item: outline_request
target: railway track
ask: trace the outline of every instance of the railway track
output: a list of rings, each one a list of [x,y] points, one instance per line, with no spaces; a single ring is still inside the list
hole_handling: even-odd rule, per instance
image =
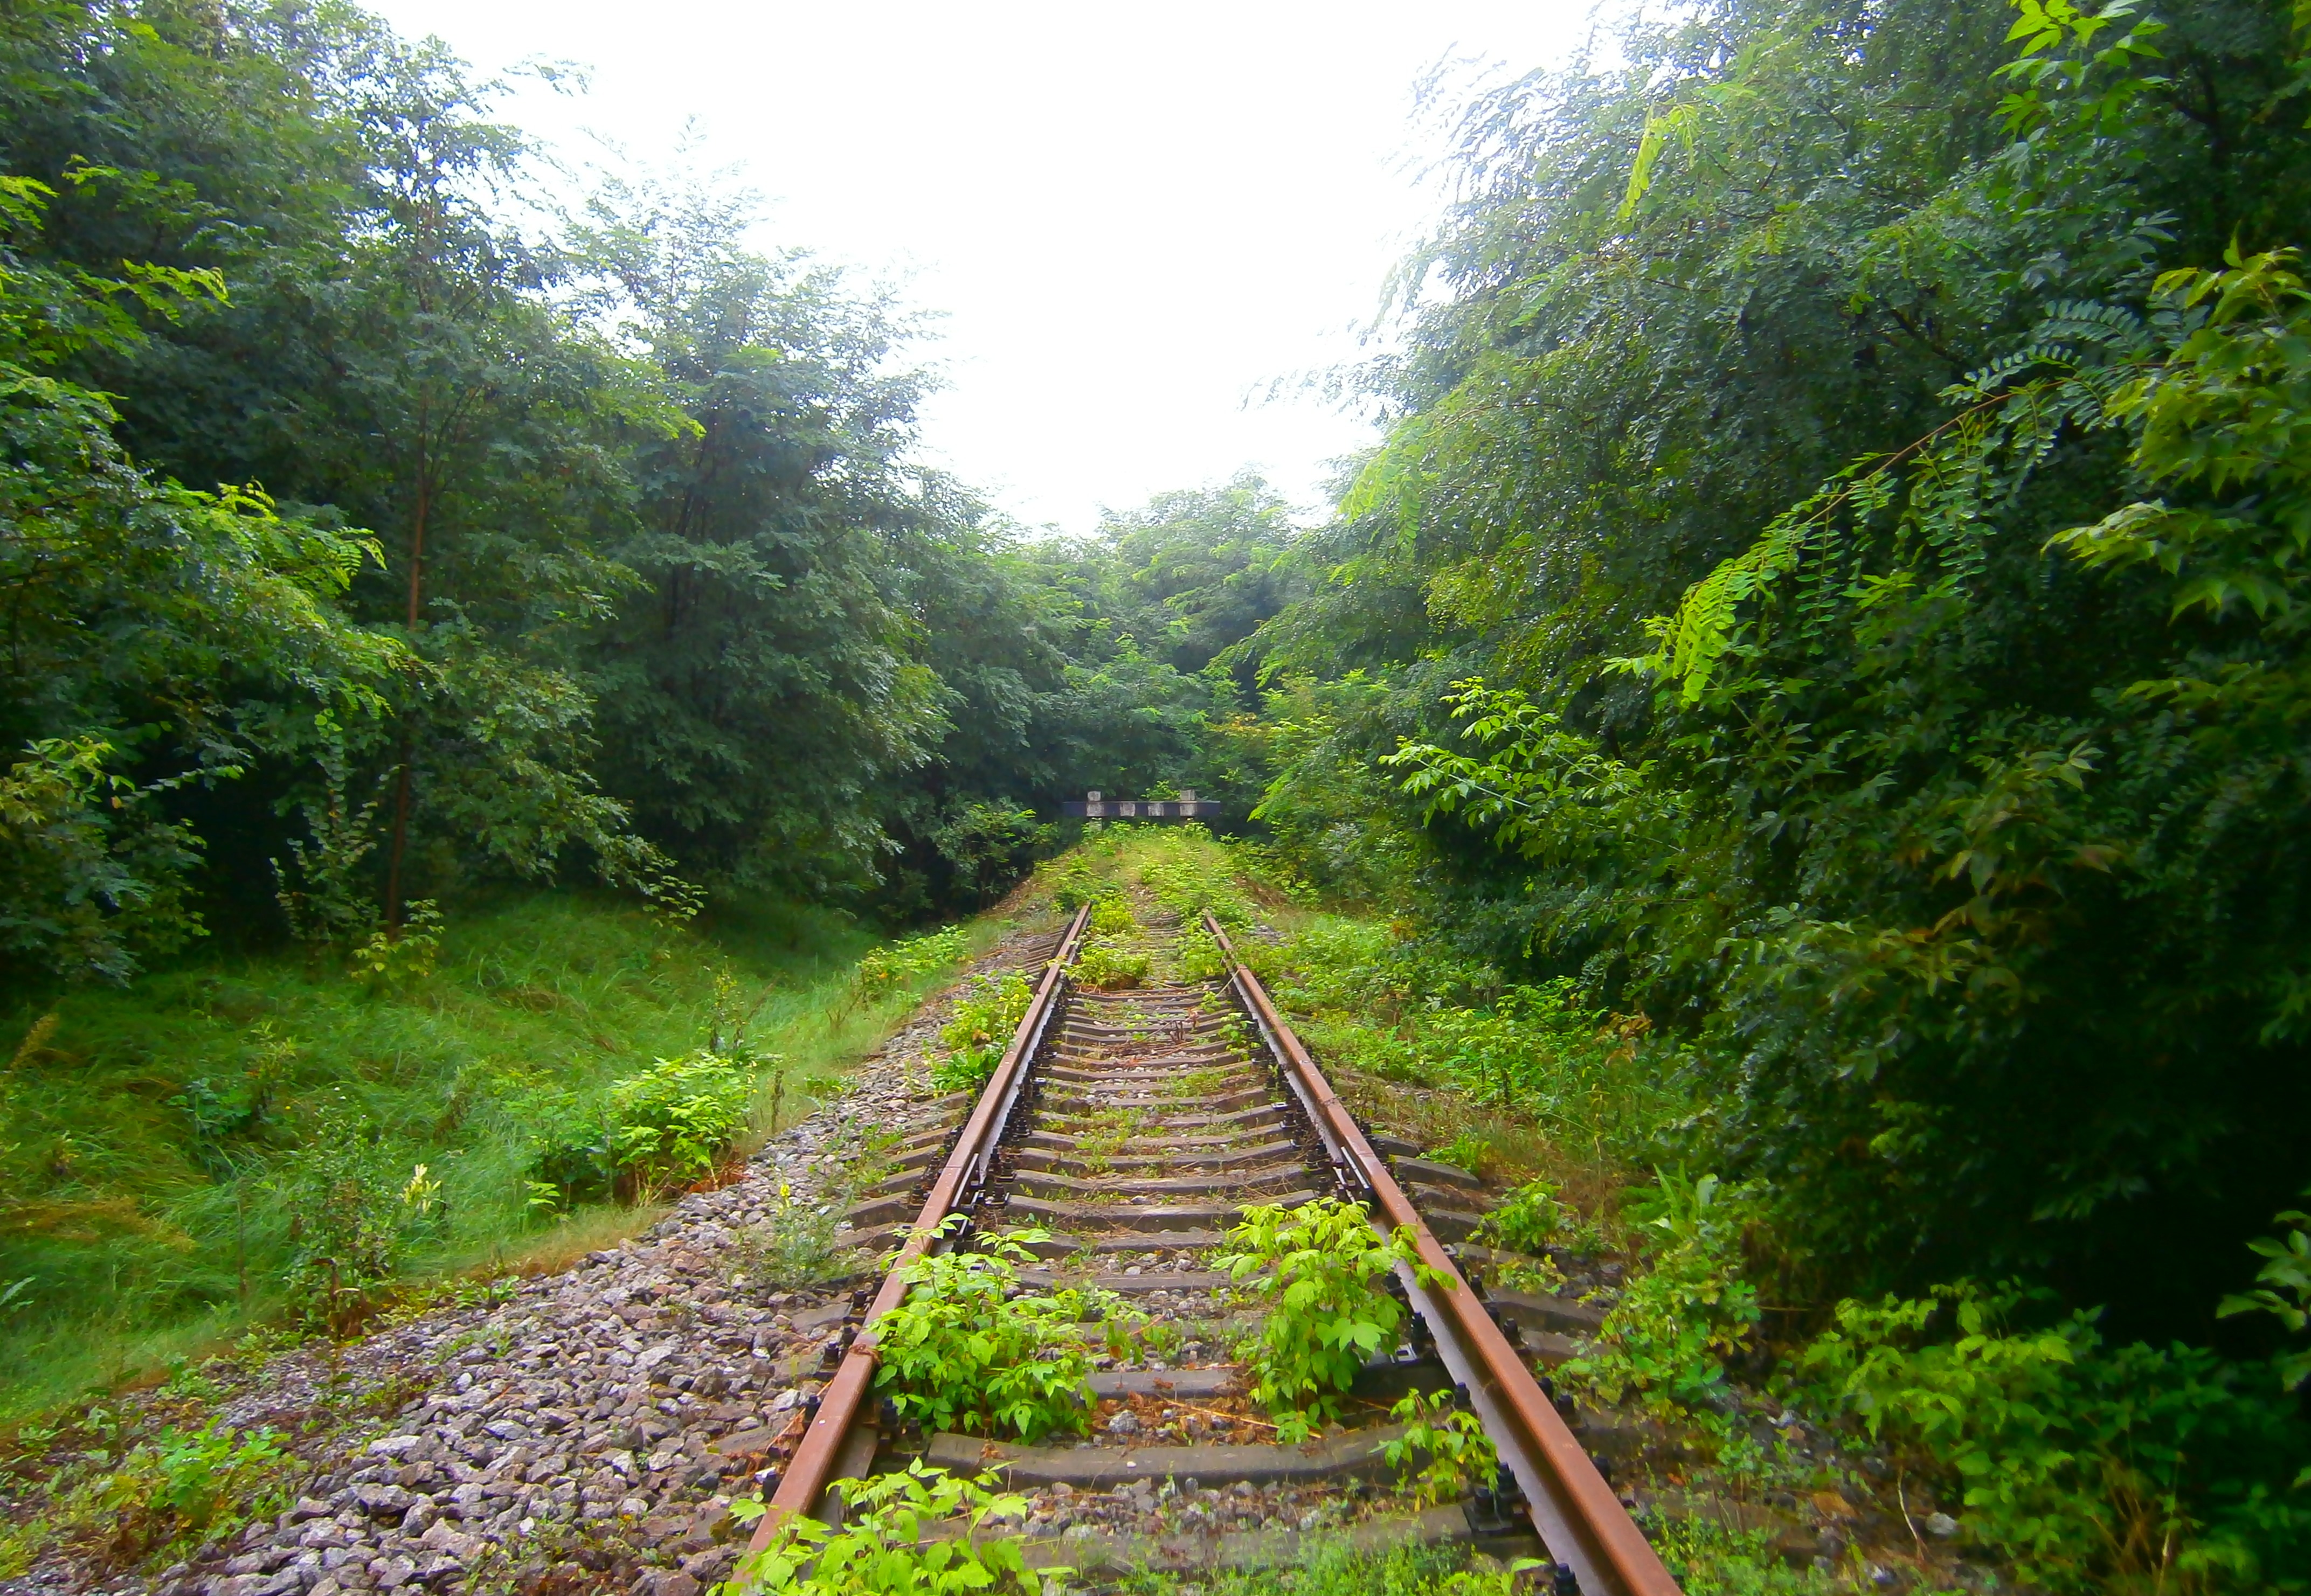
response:
[[[1463,1277],[1435,1230],[1461,1237],[1474,1220],[1449,1171],[1362,1131],[1216,920],[1204,920],[1225,965],[1220,978],[1101,992],[1078,986],[1070,972],[1086,938],[1088,907],[1033,961],[1042,967],[1032,1002],[988,1083],[956,1125],[894,1149],[895,1173],[850,1216],[862,1240],[896,1247],[888,1272],[826,1345],[824,1385],[783,1453],[755,1550],[790,1513],[840,1514],[835,1481],[905,1467],[914,1458],[967,1473],[992,1469],[1032,1501],[1029,1560],[1094,1572],[1288,1563],[1312,1533],[1374,1547],[1447,1539],[1553,1565],[1554,1596],[1675,1596],[1677,1587],[1565,1424],[1504,1321]],[[929,1247],[971,1246],[970,1236],[1033,1229],[1046,1268],[1021,1274],[1023,1286],[1097,1285],[1147,1317],[1135,1345],[1093,1376],[1092,1435],[1040,1445],[905,1430],[873,1393],[875,1322],[905,1295],[902,1270]],[[1280,1445],[1227,1351],[1253,1325],[1214,1262],[1244,1208],[1334,1197],[1359,1201],[1383,1232],[1411,1228],[1428,1283],[1400,1266],[1397,1283],[1410,1311],[1403,1346],[1367,1364],[1344,1404],[1343,1424],[1304,1445]],[[1418,1504],[1384,1461],[1391,1401],[1412,1390],[1453,1390],[1497,1449],[1499,1473],[1459,1501]]]

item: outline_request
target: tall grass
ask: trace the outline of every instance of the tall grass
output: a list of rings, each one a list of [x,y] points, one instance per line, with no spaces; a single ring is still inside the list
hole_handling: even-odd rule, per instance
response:
[[[402,1164],[440,1182],[440,1221],[414,1266],[430,1273],[570,1253],[647,1221],[648,1211],[597,1208],[559,1217],[531,1208],[526,1181],[534,1148],[555,1121],[619,1077],[702,1044],[715,1022],[717,975],[727,974],[721,1006],[744,1016],[752,1044],[785,1060],[764,1078],[754,1125],[763,1132],[774,1090],[789,1123],[897,1022],[944,969],[859,1000],[848,978],[875,938],[836,913],[775,903],[723,916],[702,929],[667,929],[625,905],[559,894],[509,898],[452,922],[433,976],[398,990],[376,990],[296,954],[196,964],[146,977],[126,990],[88,989],[19,997],[0,1012],[0,1292],[27,1281],[0,1316],[0,1417],[32,1412],[179,1356],[277,1310],[298,1219],[282,1178],[287,1156],[325,1122],[367,1124]]]

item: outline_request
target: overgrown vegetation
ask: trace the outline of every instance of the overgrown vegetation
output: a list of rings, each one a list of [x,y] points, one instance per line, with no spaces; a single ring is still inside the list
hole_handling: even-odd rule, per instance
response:
[[[1031,1243],[1048,1239],[1047,1233],[1029,1231],[973,1239],[972,1250],[928,1252],[907,1267],[908,1296],[876,1322],[877,1387],[887,1391],[901,1414],[929,1429],[1008,1435],[1031,1443],[1056,1431],[1083,1433],[1094,1410],[1088,1382],[1092,1355],[1083,1327],[1087,1320],[1115,1320],[1121,1311],[1116,1298],[1096,1288],[1062,1287],[1042,1295],[1020,1290],[1016,1267],[1033,1259]]]
[[[650,1197],[709,1176],[724,1149],[807,1106],[951,966],[917,961],[906,980],[859,997],[850,966],[869,938],[835,915],[763,906],[752,920],[726,916],[702,933],[596,900],[546,896],[472,909],[446,926],[436,973],[399,990],[370,991],[293,954],[148,975],[126,993],[84,988],[16,1007],[14,1060],[0,1077],[9,1121],[0,1148],[0,1285],[14,1291],[0,1325],[0,1409],[21,1413],[172,1356],[282,1310],[322,1329],[350,1331],[413,1276],[555,1252],[573,1238],[646,1221]]]
[[[942,1027],[939,1039],[946,1055],[932,1068],[932,1085],[941,1092],[979,1091],[990,1078],[1032,1002],[1034,988],[1022,972],[1008,971],[973,977],[964,996],[955,1003],[952,1018]]]
[[[1268,779],[1259,815],[1295,871],[1359,911],[1254,954],[1368,1104],[1400,1103],[1430,1147],[1467,1134],[1591,1216],[1626,1275],[1575,1378],[1679,1416],[1679,1434],[1720,1437],[1729,1490],[1776,1469],[1739,1390],[1904,1304],[1862,1392],[1907,1478],[1951,1505],[1955,1542],[2054,1589],[2289,1590],[2310,1564],[2294,1245],[2270,1223],[2305,1183],[2301,720],[2307,291],[2298,257],[2311,179],[2304,17],[2280,0],[1726,4],[1635,21],[1612,55],[1503,83],[1465,106],[1454,209],[1405,274],[1404,351],[1365,373],[1391,429],[1308,554],[1326,580],[1246,646],[1269,671],[1263,716],[1226,734]],[[1568,1276],[1600,1282],[1587,1237],[1549,1236]],[[1841,1435],[1867,1437],[1862,1410],[1830,1403]],[[1970,1331],[1958,1303],[2002,1304]]]
[[[1412,1478],[1412,1496],[1417,1504],[1424,1506],[1462,1500],[1473,1487],[1490,1484],[1498,1468],[1497,1450],[1475,1415],[1454,1405],[1451,1391],[1427,1393],[1415,1390],[1391,1408],[1390,1417],[1404,1426],[1402,1434],[1386,1443],[1383,1453],[1391,1465],[1407,1469]]]
[[[1250,1394],[1275,1415],[1279,1441],[1299,1442],[1338,1414],[1339,1400],[1370,1357],[1394,1348],[1408,1310],[1389,1289],[1398,1263],[1411,1263],[1425,1286],[1436,1279],[1417,1260],[1408,1232],[1383,1238],[1362,1205],[1328,1197],[1289,1208],[1276,1205],[1254,1206],[1225,1234],[1230,1249],[1216,1260],[1218,1267],[1268,1304],[1261,1327],[1243,1353],[1255,1378]]]
[[[59,1544],[97,1544],[119,1563],[163,1562],[213,1537],[222,1537],[285,1505],[299,1468],[270,1428],[238,1429],[214,1419],[205,1426],[163,1426],[118,1450],[101,1444],[64,1470],[28,1483],[37,1487],[39,1509],[29,1521],[0,1526],[0,1577],[15,1577],[41,1552]],[[112,1416],[98,1408],[84,1420],[101,1441],[124,1440]]]
[[[1344,378],[1389,423],[1325,525],[1304,535],[1258,479],[1161,497],[1076,541],[1024,542],[917,458],[905,316],[801,257],[751,249],[747,203],[681,178],[607,177],[530,239],[495,204],[535,190],[523,144],[453,60],[353,10],[32,0],[0,16],[0,584],[15,600],[0,701],[0,947],[17,1045],[0,1081],[0,1351],[29,1404],[277,1306],[342,1333],[413,1268],[447,1267],[701,1177],[959,956],[963,933],[933,931],[842,970],[870,939],[826,911],[759,935],[728,916],[772,892],[919,919],[990,901],[1060,840],[1037,807],[1077,789],[1218,794],[1260,842],[1112,827],[1041,872],[1058,903],[1098,906],[1082,978],[1114,989],[1221,967],[1199,915],[1284,930],[1240,944],[1361,1103],[1515,1189],[1486,1229],[1514,1285],[1603,1293],[1605,1326],[1563,1375],[1572,1396],[1648,1408],[1731,1490],[1820,1488],[1759,1426],[1760,1390],[1818,1419],[1953,1507],[1952,1542],[2048,1589],[2301,1590],[2311,1558],[2305,1136],[2311,1112],[2304,658],[2311,519],[2310,26],[2294,0],[1718,0],[1628,20],[1612,48],[1478,92],[1462,109],[1449,215],[1405,267],[1393,353]],[[1394,1334],[1386,1243],[1323,1210],[1254,1223],[1241,1258],[1294,1264],[1254,1356],[1280,1422],[1312,1423],[1358,1348]],[[1015,1312],[982,1253],[935,1337],[987,1316],[1018,1374],[999,1411],[964,1391],[977,1351],[929,1357],[923,1397],[991,1428],[1067,1427],[1061,1308]],[[1654,1525],[1690,1590],[1808,1590],[1737,1531]],[[950,1085],[983,1073],[1019,989],[972,991],[941,1066]],[[1408,1557],[1304,1571],[1423,1592],[1480,1576]],[[781,1273],[833,1267],[806,1225],[764,1244]],[[633,908],[562,895],[583,875]]]
[[[1360,1553],[1337,1544],[1318,1544],[1302,1561],[1287,1566],[1223,1570],[1189,1581],[1179,1575],[1144,1571],[1127,1579],[1121,1587],[1135,1596],[1172,1596],[1191,1583],[1217,1596],[1513,1596],[1518,1576],[1452,1545],[1401,1545],[1380,1552]]]
[[[906,1470],[843,1485],[844,1524],[838,1530],[800,1514],[781,1521],[768,1547],[742,1559],[728,1582],[718,1588],[723,1596],[746,1596],[754,1591],[790,1592],[798,1596],[959,1596],[965,1592],[987,1592],[990,1596],[1039,1596],[1064,1586],[1067,1569],[1031,1570],[1024,1561],[1024,1537],[999,1533],[995,1526],[1026,1517],[1026,1497],[997,1490],[992,1474],[973,1479],[929,1467],[918,1460]],[[740,1499],[731,1508],[742,1522],[753,1522],[765,1511],[760,1499]],[[960,1525],[961,1534],[925,1540],[926,1528],[951,1523]]]

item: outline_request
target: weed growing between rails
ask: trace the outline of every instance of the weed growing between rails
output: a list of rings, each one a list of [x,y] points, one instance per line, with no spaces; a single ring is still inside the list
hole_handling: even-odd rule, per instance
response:
[[[903,1417],[920,1421],[926,1430],[957,1430],[1035,1441],[1054,1431],[1083,1432],[1094,1408],[1088,1382],[1093,1354],[1081,1328],[1088,1321],[1106,1321],[1110,1338],[1127,1324],[1117,1297],[1096,1288],[1061,1288],[1046,1295],[1023,1295],[1018,1291],[1017,1267],[1033,1260],[1033,1244],[1051,1239],[1047,1232],[1033,1230],[976,1239],[976,1251],[924,1254],[907,1267],[909,1295],[878,1321],[876,1386],[890,1395]]]
[[[1023,1537],[996,1532],[996,1527],[1026,1517],[1025,1497],[999,1492],[995,1476],[964,1478],[916,1461],[905,1471],[845,1486],[845,1524],[838,1531],[800,1514],[785,1520],[763,1552],[744,1559],[717,1596],[753,1596],[756,1592],[792,1592],[796,1596],[946,1596],[984,1592],[987,1596],[1054,1596],[1066,1588],[1068,1568],[1028,1568]],[[733,1503],[732,1516],[751,1524],[765,1511],[759,1498]],[[925,1541],[926,1526],[959,1522],[963,1533]]]
[[[800,1118],[972,948],[997,934],[990,922],[894,951],[898,975],[861,984],[851,970],[872,939],[842,917],[773,904],[716,913],[696,929],[667,929],[641,911],[575,894],[543,894],[458,916],[445,934],[432,975],[381,988],[293,956],[230,961],[153,974],[126,990],[75,990],[19,1003],[14,1063],[0,1073],[10,1130],[0,1141],[0,1417],[37,1412],[89,1389],[187,1357],[294,1304],[328,1302],[314,1317],[344,1330],[395,1294],[437,1272],[552,1265],[649,1224],[652,1193],[679,1189],[779,1123]],[[298,1152],[327,1142],[359,1150],[358,1169],[306,1168]],[[324,1121],[351,1128],[353,1138],[319,1134]]]
[[[1299,1562],[1274,1567],[1202,1571],[1188,1574],[1141,1571],[1124,1579],[1117,1588],[1126,1596],[1530,1596],[1535,1588],[1529,1574],[1452,1544],[1400,1546],[1381,1552],[1356,1551],[1345,1545],[1319,1543]],[[1719,1592],[1688,1590],[1687,1596],[1719,1596]]]

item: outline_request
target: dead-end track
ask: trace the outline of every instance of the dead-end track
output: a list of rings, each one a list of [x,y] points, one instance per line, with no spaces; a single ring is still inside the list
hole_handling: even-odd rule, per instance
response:
[[[828,1376],[806,1429],[789,1440],[756,1549],[787,1515],[821,1512],[829,1484],[920,1456],[949,1469],[997,1470],[1042,1504],[1027,1527],[1038,1561],[1186,1567],[1284,1561],[1298,1549],[1297,1530],[1313,1527],[1374,1548],[1411,1539],[1467,1539],[1499,1555],[1539,1555],[1557,1565],[1556,1591],[1602,1596],[1675,1596],[1678,1588],[1560,1416],[1525,1358],[1550,1356],[1545,1336],[1522,1353],[1435,1233],[1463,1237],[1475,1219],[1454,1171],[1363,1131],[1217,921],[1205,920],[1227,968],[1221,981],[1111,992],[1078,990],[1068,976],[1091,915],[1086,906],[1050,948],[1032,1001],[990,1080],[958,1128],[897,1148],[899,1171],[852,1213],[852,1224],[898,1246],[887,1274],[827,1347]],[[1356,1423],[1302,1447],[1269,1443],[1225,1354],[1231,1303],[1210,1260],[1244,1207],[1339,1196],[1362,1202],[1382,1232],[1408,1228],[1431,1285],[1402,1267],[1398,1279],[1412,1313],[1405,1347],[1366,1367],[1350,1404],[1371,1422],[1405,1389],[1453,1385],[1499,1451],[1497,1486],[1461,1503],[1408,1511],[1380,1457],[1385,1422]],[[875,1322],[904,1296],[902,1271],[929,1245],[1025,1226],[1051,1232],[1051,1279],[1086,1280],[1155,1308],[1175,1328],[1158,1356],[1094,1376],[1102,1433],[1084,1444],[1024,1446],[952,1435],[901,1437],[872,1397]],[[1121,1504],[1121,1520],[1090,1509],[1103,1492]],[[929,1234],[958,1213],[968,1224],[933,1243]],[[1167,1511],[1129,1533],[1130,1509],[1155,1510]]]

